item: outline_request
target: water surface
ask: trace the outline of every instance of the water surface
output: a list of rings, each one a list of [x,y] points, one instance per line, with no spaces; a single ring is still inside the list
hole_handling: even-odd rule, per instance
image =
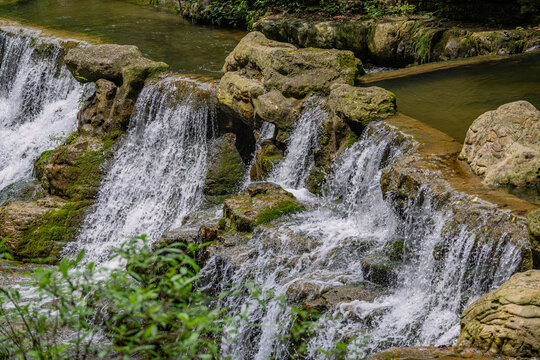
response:
[[[506,103],[521,100],[527,100],[540,109],[540,51],[530,54],[508,58],[502,61],[471,65],[401,78],[381,81],[373,84],[388,89],[396,94],[398,109],[403,113],[430,125],[446,133],[459,141],[463,143],[468,128],[477,117],[487,111],[493,110]]]
[[[227,29],[219,29],[209,26],[195,25],[175,14],[161,11],[120,0],[28,0],[16,4],[0,6],[0,17],[4,17],[48,27],[88,34],[115,43],[137,45],[146,57],[168,63],[173,71],[216,76],[220,76],[225,57],[231,52],[246,32]]]

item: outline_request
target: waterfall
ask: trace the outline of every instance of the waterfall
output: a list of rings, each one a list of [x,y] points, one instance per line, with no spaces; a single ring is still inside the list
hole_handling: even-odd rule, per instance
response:
[[[128,237],[146,234],[150,240],[154,240],[171,227],[178,227],[186,215],[196,210],[202,200],[202,188],[206,172],[208,135],[212,129],[213,111],[207,99],[198,95],[201,90],[187,82],[179,82],[166,78],[145,87],[138,98],[125,140],[115,154],[112,165],[102,183],[92,212],[85,219],[77,241],[68,248],[68,253],[75,253],[83,247],[86,251],[88,261],[101,262],[107,260],[111,249],[120,246]]]
[[[246,176],[242,188],[245,189],[248,187],[251,182],[250,170],[256,162],[256,158],[257,152],[261,149],[261,145],[264,140],[271,139],[274,135],[275,129],[275,125],[271,123],[265,121],[262,125],[259,132],[255,145],[255,150],[253,153],[252,158],[247,169]]]
[[[451,212],[436,209],[429,189],[422,189],[415,200],[405,205],[405,214],[395,214],[390,200],[383,200],[380,184],[381,171],[409,147],[407,143],[397,141],[395,133],[384,126],[371,125],[358,142],[343,152],[336,160],[321,197],[306,198],[308,210],[291,216],[287,221],[257,229],[247,248],[243,246],[236,262],[216,255],[206,263],[203,274],[209,288],[224,289],[223,284],[240,284],[251,280],[264,292],[273,291],[272,297],[262,302],[250,296],[225,299],[225,306],[239,317],[237,327],[222,343],[224,355],[237,359],[288,359],[290,346],[284,339],[292,323],[290,311],[279,298],[286,297],[293,301],[305,290],[313,295],[346,286],[373,289],[375,299],[344,302],[326,312],[318,321],[315,334],[308,343],[308,359],[326,359],[325,355],[318,349],[331,350],[338,341],[354,340],[349,347],[349,357],[358,358],[394,346],[450,344],[456,340],[459,330],[459,316],[466,306],[486,292],[501,284],[515,272],[521,260],[521,252],[504,238],[495,245],[476,242],[475,232],[467,231],[464,226],[453,232],[445,232],[445,225],[451,221]],[[392,265],[397,278],[382,289],[367,282],[363,261],[377,255],[385,255],[397,240],[403,241],[403,258]],[[298,158],[303,159],[308,153],[299,154]],[[299,149],[289,149],[290,154]]]
[[[321,108],[322,100],[316,96],[312,96],[306,100],[304,107],[287,142],[287,149],[284,158],[272,172],[269,180],[280,184],[287,188],[296,188],[303,187],[308,176],[314,161],[313,154],[318,145],[318,133],[319,127],[329,114]]]
[[[42,40],[22,34],[13,35],[0,30],[0,190],[9,184],[32,177],[33,161],[44,151],[55,147],[76,128],[77,121],[78,101],[82,94],[82,88],[62,64],[62,49],[58,44],[46,43]]]

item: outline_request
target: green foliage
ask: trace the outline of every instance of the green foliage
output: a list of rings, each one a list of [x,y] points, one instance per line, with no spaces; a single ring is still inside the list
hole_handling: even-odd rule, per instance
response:
[[[422,64],[430,61],[431,55],[431,51],[432,43],[431,38],[428,33],[422,31],[417,38],[413,49]]]
[[[294,200],[287,200],[279,202],[276,206],[271,208],[263,210],[258,214],[257,219],[257,225],[267,223],[278,217],[289,214],[295,213],[303,210],[303,207]]]
[[[373,0],[371,1],[366,1],[364,4],[364,12],[371,17],[377,18],[386,15],[406,15],[413,14],[416,10],[416,6],[405,3],[402,3],[394,5],[390,5],[383,1]]]

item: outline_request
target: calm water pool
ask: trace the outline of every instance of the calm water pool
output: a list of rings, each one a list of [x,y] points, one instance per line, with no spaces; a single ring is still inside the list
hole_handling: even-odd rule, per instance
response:
[[[220,76],[225,57],[246,33],[242,31],[215,28],[210,26],[195,25],[175,14],[159,11],[120,0],[28,0],[16,4],[0,6],[0,16],[53,28],[89,34],[117,44],[130,44],[138,46],[148,58],[167,62],[175,72]]]
[[[397,97],[398,110],[403,113],[426,123],[448,134],[457,140],[463,142],[468,128],[473,121],[484,112],[495,109],[501,105],[510,102],[520,100],[527,100],[540,109],[540,51],[529,54],[515,57],[500,61],[461,67],[429,73],[377,82],[369,85],[380,86],[394,92]]]

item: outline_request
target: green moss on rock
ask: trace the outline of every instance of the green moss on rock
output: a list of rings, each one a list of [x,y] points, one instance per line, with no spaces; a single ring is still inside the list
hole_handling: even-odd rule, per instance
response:
[[[79,202],[72,202],[66,203],[58,209],[51,210],[46,213],[23,233],[21,238],[15,246],[14,253],[16,259],[33,262],[50,263],[56,262],[63,247],[68,242],[74,240],[79,226],[83,219],[86,209],[92,203],[88,201],[83,201]]]

